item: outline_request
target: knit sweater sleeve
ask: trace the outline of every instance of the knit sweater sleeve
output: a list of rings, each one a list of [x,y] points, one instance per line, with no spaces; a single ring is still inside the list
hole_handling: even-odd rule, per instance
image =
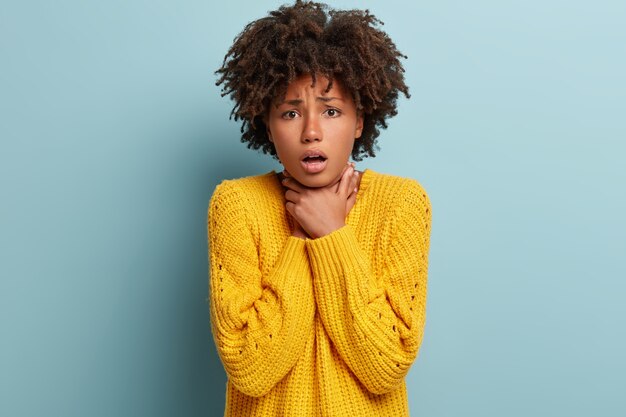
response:
[[[386,252],[376,256],[384,256],[384,268],[375,276],[366,253],[362,250],[352,227],[348,224],[325,236],[307,241],[307,247],[314,278],[314,288],[318,310],[323,323],[340,356],[355,375],[370,392],[381,395],[399,386],[417,355],[425,327],[427,284],[427,264],[430,240],[431,206],[428,196],[419,183],[407,178],[407,184],[396,199],[395,215],[390,219],[380,218],[380,222],[390,222],[390,232]]]
[[[209,242],[210,274],[209,299],[212,332],[218,352],[230,381],[238,390],[247,395],[258,397],[265,395],[290,371],[303,351],[307,336],[312,328],[315,309],[311,276],[304,239],[291,236],[287,238],[272,269],[266,274],[261,273],[259,254],[244,194],[228,180],[216,187],[209,204],[207,227]]]

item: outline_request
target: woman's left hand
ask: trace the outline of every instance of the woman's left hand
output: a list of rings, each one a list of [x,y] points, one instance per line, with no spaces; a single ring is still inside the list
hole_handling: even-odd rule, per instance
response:
[[[287,201],[286,208],[312,239],[324,236],[344,226],[347,214],[355,202],[356,195],[357,175],[352,165],[348,165],[344,170],[339,180],[323,187],[315,188],[306,187],[292,177],[284,178],[282,183],[287,189],[285,196]]]

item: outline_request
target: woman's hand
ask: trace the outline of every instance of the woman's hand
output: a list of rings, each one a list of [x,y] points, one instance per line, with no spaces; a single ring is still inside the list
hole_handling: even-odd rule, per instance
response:
[[[356,198],[358,190],[360,183],[359,178],[358,178],[360,174],[359,172],[355,170],[354,173],[352,180],[353,180],[354,186],[351,186],[350,189],[351,191],[349,196],[348,197],[346,205],[346,212],[345,216],[347,217],[350,211],[356,202]]]
[[[292,236],[297,237],[303,239],[309,238],[309,236],[296,219],[294,217],[293,221],[294,225],[294,228],[292,232]]]
[[[292,236],[300,238],[305,239],[310,237],[295,218],[289,212],[288,214],[291,221],[289,222],[293,224]],[[281,180],[281,184],[286,178],[291,177],[286,169],[282,173],[284,178]],[[289,188],[283,186],[286,192]]]
[[[344,169],[338,181],[332,183],[324,187],[312,188],[302,185],[285,171],[286,178],[281,183],[287,188],[285,195],[287,201],[286,208],[302,229],[312,238],[322,237],[344,226],[346,217],[356,201],[358,174],[354,171],[353,164],[348,164]]]

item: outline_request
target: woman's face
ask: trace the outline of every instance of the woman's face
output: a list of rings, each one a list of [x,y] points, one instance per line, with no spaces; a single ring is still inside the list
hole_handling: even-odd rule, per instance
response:
[[[350,95],[337,80],[334,80],[332,89],[326,93],[324,92],[329,80],[322,76],[316,76],[316,85],[312,87],[312,76],[303,75],[291,82],[288,86],[284,99],[278,98],[271,104],[266,122],[269,138],[274,145],[278,156],[285,169],[300,183],[309,187],[323,187],[338,180],[351,154],[355,139],[360,137],[363,129],[363,117],[357,115],[355,103]],[[307,158],[307,151],[321,152],[322,158]]]

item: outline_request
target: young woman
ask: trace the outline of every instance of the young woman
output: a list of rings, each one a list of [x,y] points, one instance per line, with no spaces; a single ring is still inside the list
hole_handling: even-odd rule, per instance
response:
[[[396,100],[400,92],[409,97],[398,50],[386,34],[376,27],[378,20],[366,10],[335,11],[322,4],[297,1],[247,25],[234,42],[224,60],[217,83],[235,101],[234,118],[243,121],[242,141],[280,160],[285,170],[221,182],[214,190],[208,209],[211,326],[217,349],[228,377],[225,416],[353,416],[409,416],[405,377],[419,350],[425,325],[431,206],[424,188],[415,180],[365,169],[359,172],[349,160],[375,155],[373,151],[379,131],[396,112]]]

